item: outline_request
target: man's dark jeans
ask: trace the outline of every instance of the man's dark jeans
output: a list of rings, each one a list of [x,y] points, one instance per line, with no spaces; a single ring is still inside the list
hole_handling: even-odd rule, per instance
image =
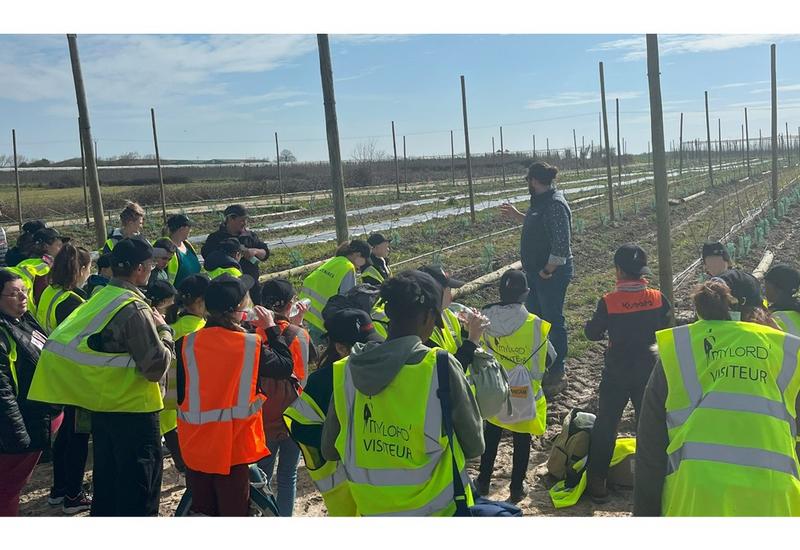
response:
[[[558,375],[564,372],[564,362],[567,355],[568,347],[566,325],[563,310],[567,288],[573,277],[574,270],[571,258],[567,263],[557,268],[549,279],[542,279],[538,273],[527,273],[528,283],[530,291],[525,304],[528,311],[551,323],[549,338],[558,356],[548,370],[552,375]]]

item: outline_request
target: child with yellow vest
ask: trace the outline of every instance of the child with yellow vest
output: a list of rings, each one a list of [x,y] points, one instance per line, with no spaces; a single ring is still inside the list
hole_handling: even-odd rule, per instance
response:
[[[773,318],[781,329],[796,336],[800,336],[800,299],[796,296],[800,288],[800,271],[786,264],[779,264],[772,267],[764,276],[765,297],[770,305],[769,309],[772,314]]]

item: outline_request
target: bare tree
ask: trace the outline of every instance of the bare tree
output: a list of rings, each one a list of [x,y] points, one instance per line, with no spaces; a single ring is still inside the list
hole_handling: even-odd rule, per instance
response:
[[[281,162],[296,162],[297,160],[296,156],[289,150],[287,149],[283,149],[280,153],[280,158]]]
[[[365,163],[369,163],[386,160],[388,156],[386,152],[378,149],[376,139],[371,139],[367,141],[358,143],[353,150],[351,157],[353,161],[360,164]]]

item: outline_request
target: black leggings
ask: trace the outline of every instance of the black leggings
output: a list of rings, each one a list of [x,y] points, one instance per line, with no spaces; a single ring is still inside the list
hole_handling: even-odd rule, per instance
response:
[[[511,478],[511,489],[520,489],[527,473],[532,439],[532,434],[512,432],[513,440],[513,462]],[[487,481],[491,479],[498,449],[503,429],[489,422],[484,422],[485,451],[481,458],[479,470],[479,481]]]
[[[64,418],[53,445],[53,493],[75,498],[81,493],[84,477],[84,473],[88,452],[89,434],[75,433],[76,409],[72,406],[64,406]]]

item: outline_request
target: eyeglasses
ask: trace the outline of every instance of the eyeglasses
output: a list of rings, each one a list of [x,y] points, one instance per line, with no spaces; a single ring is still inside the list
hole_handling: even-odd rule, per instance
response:
[[[23,298],[27,298],[27,292],[22,290],[16,290],[11,293],[6,293],[0,294],[0,296],[6,297],[10,297],[19,299]]]

